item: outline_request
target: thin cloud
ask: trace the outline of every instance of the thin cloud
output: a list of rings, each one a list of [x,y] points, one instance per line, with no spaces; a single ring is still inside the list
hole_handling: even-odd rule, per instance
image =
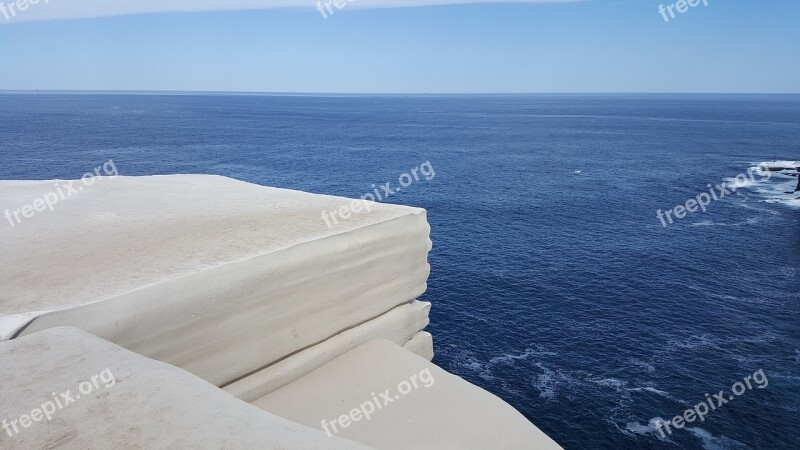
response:
[[[0,0],[0,24],[17,22],[101,17],[151,13],[176,12],[222,11],[273,9],[280,8],[305,9],[316,12],[317,0],[137,0],[40,0],[35,4],[31,4],[30,0],[26,1],[27,7],[20,11],[16,5],[17,0]],[[348,3],[348,9],[362,8],[392,8],[458,4],[525,3],[568,3],[582,0],[353,0]],[[324,5],[329,0],[322,0]]]

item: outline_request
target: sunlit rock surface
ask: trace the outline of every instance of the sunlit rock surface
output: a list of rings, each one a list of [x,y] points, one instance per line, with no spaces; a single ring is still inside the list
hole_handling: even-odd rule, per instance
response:
[[[365,449],[369,448],[344,439],[329,437],[322,431],[290,422],[239,400],[218,388],[183,370],[139,355],[79,330],[68,328],[55,328],[0,344],[0,387],[0,414],[10,432],[0,428],[0,449],[19,449],[69,448],[74,449],[276,449]],[[31,412],[46,404],[47,414]]]
[[[427,450],[456,449],[526,449],[537,450],[560,449],[558,445],[509,405],[493,395],[439,368],[423,358],[405,350],[388,340],[376,339],[359,347],[295,382],[256,401],[254,405],[298,423],[325,430],[332,436],[343,436],[378,449],[423,449]],[[344,421],[338,419],[344,415],[350,416]]]
[[[420,296],[425,290],[428,273],[429,229],[424,210],[259,186],[219,176],[180,175],[170,176],[100,178],[83,190],[13,226],[0,223],[0,286],[0,333],[4,339],[66,324],[83,329],[143,355],[176,365],[220,386],[251,375],[284,358],[372,320]],[[56,181],[1,181],[0,204],[14,211],[55,190]],[[323,220],[323,212],[341,211],[344,207],[350,210],[349,219]],[[408,318],[420,327],[424,327],[418,317]]]
[[[346,331],[323,342],[288,357],[257,372],[224,387],[226,391],[246,401],[251,402],[272,392],[305,375],[358,346],[377,338],[387,338],[398,344],[415,342],[409,350],[426,357],[430,356],[429,360],[433,358],[432,341],[418,342],[418,331],[428,324],[429,303],[419,301],[400,306],[377,318]]]

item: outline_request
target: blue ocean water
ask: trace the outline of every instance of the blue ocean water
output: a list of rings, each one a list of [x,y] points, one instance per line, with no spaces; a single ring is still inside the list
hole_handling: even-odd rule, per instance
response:
[[[434,334],[437,364],[502,397],[567,449],[606,448],[792,449],[800,447],[800,213],[795,196],[780,194],[797,181],[776,175],[769,181],[758,175],[745,187],[664,228],[655,211],[668,210],[767,160],[800,160],[800,96],[348,96],[28,94],[0,93],[0,179],[74,178],[112,158],[122,175],[189,173],[220,174],[260,184],[356,198],[429,161],[436,174],[432,181],[418,180],[386,201],[427,208],[432,229],[431,278],[424,299],[433,303],[430,331]],[[762,368],[769,386],[748,391],[696,422],[663,438],[654,430],[657,418],[669,419]]]

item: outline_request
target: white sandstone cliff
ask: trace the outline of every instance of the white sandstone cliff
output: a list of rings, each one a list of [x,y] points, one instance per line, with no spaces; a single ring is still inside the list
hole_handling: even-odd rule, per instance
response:
[[[49,209],[44,209],[16,224],[0,224],[0,342],[0,350],[15,361],[3,365],[0,380],[22,380],[35,374],[35,383],[9,382],[3,386],[14,400],[0,402],[0,415],[12,417],[18,405],[36,406],[38,389],[48,390],[55,379],[64,384],[95,366],[113,365],[142,379],[163,377],[163,382],[152,381],[158,389],[169,389],[182,380],[193,388],[180,390],[184,403],[166,408],[164,415],[131,405],[130,396],[157,404],[182,401],[165,395],[154,395],[141,383],[127,386],[124,397],[104,399],[106,407],[127,409],[110,422],[176,420],[176,433],[195,433],[184,442],[205,442],[208,448],[259,448],[251,443],[269,436],[237,427],[224,429],[216,441],[212,398],[221,402],[216,415],[246,415],[245,425],[264,421],[266,428],[283,426],[279,419],[254,412],[246,402],[303,425],[284,426],[298,440],[285,448],[349,448],[356,442],[380,448],[400,448],[414,441],[414,448],[480,448],[488,442],[505,443],[507,448],[555,448],[559,447],[502,400],[433,366],[433,337],[425,331],[431,304],[415,300],[426,290],[430,230],[424,210],[259,186],[218,176],[177,175],[169,176],[101,178]],[[352,441],[334,438],[320,445],[318,417],[335,412],[331,405],[348,406],[363,393],[348,386],[354,382],[382,386],[412,366],[437,372],[441,387],[343,435]],[[76,429],[89,434],[65,447],[89,447],[111,433],[88,399],[58,423],[38,423],[39,429],[66,440]],[[56,181],[0,181],[0,207],[18,210],[53,192]],[[59,359],[50,353],[62,338],[81,348],[68,351],[70,359]],[[346,208],[358,210],[348,218],[326,223],[322,213]],[[155,428],[147,437],[150,448],[169,448],[177,436],[159,442]],[[283,448],[284,434],[278,433],[266,448]],[[184,420],[174,417],[181,408],[196,410]],[[241,447],[222,438],[242,433]],[[34,446],[49,442],[26,435],[25,442]],[[126,365],[115,359],[122,351],[126,348]],[[326,392],[317,399],[301,392]],[[471,431],[453,432],[455,423]],[[85,359],[99,358],[98,364],[86,365]],[[408,439],[385,438],[399,433]]]

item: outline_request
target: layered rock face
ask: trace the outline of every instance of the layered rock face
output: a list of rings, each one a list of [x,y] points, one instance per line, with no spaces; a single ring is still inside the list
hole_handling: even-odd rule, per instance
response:
[[[187,370],[216,385],[248,398],[261,396],[305,374],[371,338],[384,337],[404,346],[427,325],[429,305],[414,300],[425,291],[429,267],[426,256],[431,247],[425,210],[258,186],[218,176],[179,175],[171,176],[101,178],[55,206],[14,225],[0,224],[0,286],[0,332],[5,339],[59,326],[77,327],[141,354]],[[0,204],[12,210],[49,194],[57,183],[53,181],[1,181]],[[413,349],[431,357],[430,339],[415,338]],[[348,219],[325,220],[322,213],[350,210]]]
[[[0,225],[0,426],[0,448],[155,448],[336,449],[355,448],[440,450],[499,448],[538,449],[560,448],[504,401],[434,366],[432,336],[426,332],[430,304],[415,300],[426,290],[430,230],[424,210],[264,187],[216,176],[181,175],[175,176],[101,178],[47,209],[41,206],[64,181],[0,181],[0,205],[25,219]],[[43,415],[70,388],[75,400]],[[368,409],[382,413],[365,419]]]

